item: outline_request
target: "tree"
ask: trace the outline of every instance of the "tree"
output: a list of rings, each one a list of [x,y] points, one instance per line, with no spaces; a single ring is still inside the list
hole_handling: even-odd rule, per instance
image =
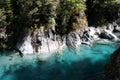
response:
[[[73,23],[75,22],[76,24],[76,20],[79,16],[80,17],[82,18],[84,15],[84,11],[86,7],[85,4],[85,0],[61,0],[60,3],[58,10],[59,8],[58,12],[60,12],[56,15],[58,16],[57,21],[58,22],[57,25],[58,23],[57,29],[58,27],[58,32],[62,35],[66,34],[67,33],[68,33],[73,30]]]

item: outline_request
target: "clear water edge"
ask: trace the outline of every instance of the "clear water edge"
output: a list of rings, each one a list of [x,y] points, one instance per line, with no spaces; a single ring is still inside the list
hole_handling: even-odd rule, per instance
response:
[[[8,56],[4,55],[0,56],[0,80],[102,80],[103,72],[104,67],[106,63],[107,63],[109,59],[111,54],[119,47],[119,44],[114,42],[105,40],[104,42],[99,41],[91,46],[81,45],[80,49],[77,52],[73,51],[72,51],[67,48],[63,51],[63,54],[57,55],[59,54],[55,54],[48,58],[48,60],[45,60],[41,61],[38,56],[34,55],[35,56],[20,57],[17,53],[10,56]]]

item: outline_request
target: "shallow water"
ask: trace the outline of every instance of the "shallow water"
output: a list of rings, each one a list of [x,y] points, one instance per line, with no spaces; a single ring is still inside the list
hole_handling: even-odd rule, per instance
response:
[[[80,49],[79,49],[76,51],[70,50],[66,48],[63,52],[62,54],[54,54],[46,60],[40,60],[38,56],[35,55],[33,56],[22,57],[22,59],[18,54],[18,53],[11,55],[1,55],[0,58],[0,80],[102,80],[103,72],[104,67],[106,63],[107,63],[109,59],[111,54],[120,46],[119,44],[114,42],[105,40],[106,41],[100,41],[95,44],[94,44],[91,46],[81,45]]]

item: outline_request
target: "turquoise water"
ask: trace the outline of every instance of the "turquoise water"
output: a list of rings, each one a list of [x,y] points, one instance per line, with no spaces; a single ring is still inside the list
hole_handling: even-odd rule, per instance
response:
[[[1,55],[0,58],[0,80],[102,80],[103,76],[103,72],[105,64],[107,63],[110,57],[111,53],[113,53],[120,45],[120,44],[115,42],[104,40],[106,41],[100,41],[90,46],[82,45],[81,46],[77,51],[70,50],[67,48],[60,54],[54,54],[46,60],[40,60],[38,56],[34,55],[34,56],[23,57],[21,58],[18,54],[18,53],[6,55]],[[4,52],[7,53],[9,52]]]

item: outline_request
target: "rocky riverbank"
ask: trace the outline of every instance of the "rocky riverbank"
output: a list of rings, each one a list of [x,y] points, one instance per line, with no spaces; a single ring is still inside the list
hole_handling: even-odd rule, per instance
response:
[[[83,34],[81,37],[81,31],[79,30],[74,31],[69,33],[69,34],[62,36],[61,36],[57,34],[55,34],[55,32],[50,29],[48,30],[50,31],[46,32],[42,29],[40,29],[34,32],[33,35],[26,35],[21,39],[22,40],[18,42],[17,47],[20,52],[25,55],[28,54],[42,54],[53,53],[57,52],[58,53],[63,50],[67,47],[71,49],[75,49],[79,48],[81,44],[91,45],[96,41],[103,39],[107,39],[115,41],[120,41],[120,40],[114,33],[114,31],[120,31],[120,26],[116,23],[112,23],[114,24],[109,24],[105,26],[94,28],[96,27],[88,27],[82,32]]]
[[[120,31],[119,27],[118,26],[120,22],[118,24],[117,20],[120,21],[119,19],[120,17],[119,13],[120,9],[119,5],[119,1],[107,2],[106,0],[100,1],[80,0],[82,1],[76,0],[44,0],[36,0],[38,1],[31,0],[27,1],[23,0],[10,0],[8,1],[1,1],[0,4],[3,5],[0,9],[0,50],[5,50],[3,49],[9,50],[13,50],[18,49],[20,53],[25,54],[38,54],[54,52],[58,52],[62,50],[66,47],[68,47],[71,49],[76,49],[82,44],[91,45],[96,41],[102,39],[100,38],[108,39],[116,41],[120,40],[111,32],[116,31]],[[97,26],[95,27],[88,27],[88,25],[91,26]],[[111,22],[116,21],[116,24]],[[9,6],[4,6],[7,5]],[[111,24],[106,24],[109,23]]]

